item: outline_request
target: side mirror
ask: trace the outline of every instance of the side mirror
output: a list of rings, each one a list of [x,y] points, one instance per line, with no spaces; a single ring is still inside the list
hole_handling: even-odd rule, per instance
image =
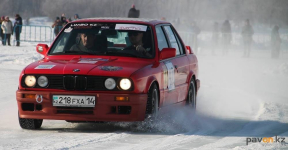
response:
[[[171,58],[176,56],[176,49],[174,48],[163,48],[161,52],[160,50],[160,60],[165,60],[163,59]]]
[[[190,46],[186,46],[186,48],[188,52],[188,54],[193,54],[193,52]]]
[[[46,55],[49,49],[48,45],[46,44],[38,44],[36,47],[36,51],[41,54],[44,55]]]

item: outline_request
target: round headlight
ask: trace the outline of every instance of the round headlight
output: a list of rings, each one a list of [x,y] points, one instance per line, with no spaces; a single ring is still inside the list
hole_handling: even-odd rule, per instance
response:
[[[36,79],[35,76],[31,75],[29,75],[25,77],[25,82],[26,86],[30,87],[34,87],[36,83]]]
[[[131,85],[131,81],[128,79],[121,79],[120,84],[121,89],[126,90],[130,89]]]
[[[112,78],[107,78],[105,81],[105,87],[110,90],[114,89],[116,87],[116,83],[114,79]]]
[[[48,78],[45,76],[40,76],[37,80],[38,85],[41,87],[46,87],[48,84]]]

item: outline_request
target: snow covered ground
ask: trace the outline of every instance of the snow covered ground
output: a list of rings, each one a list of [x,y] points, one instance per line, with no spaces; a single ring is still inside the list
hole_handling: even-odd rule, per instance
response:
[[[94,124],[70,123],[63,121],[44,120],[43,124],[40,130],[25,130],[21,129],[18,123],[17,112],[17,106],[15,94],[18,84],[18,78],[21,71],[25,66],[32,62],[42,58],[42,56],[36,52],[35,47],[36,43],[21,43],[21,47],[10,47],[0,45],[0,67],[1,71],[0,76],[0,107],[0,149],[118,149],[184,149],[288,149],[288,143],[269,143],[259,142],[255,143],[251,142],[247,144],[248,138],[281,137],[288,141],[288,54],[284,54],[280,59],[271,59],[268,51],[262,51],[258,50],[252,51],[251,58],[241,58],[242,50],[231,50],[227,56],[222,56],[220,52],[216,50],[216,55],[211,55],[210,49],[203,50],[198,54],[200,73],[201,87],[198,95],[197,108],[196,114],[193,115],[191,111],[187,109],[175,109],[171,108],[171,113],[161,118],[153,124],[147,122],[135,123],[114,123]]]

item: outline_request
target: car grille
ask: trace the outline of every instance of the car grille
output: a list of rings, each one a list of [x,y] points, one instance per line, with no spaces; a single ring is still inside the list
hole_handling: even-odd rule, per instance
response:
[[[99,76],[87,76],[69,75],[44,75],[48,78],[49,82],[48,86],[44,88],[49,89],[54,89],[73,90],[82,90],[101,91],[106,91],[109,89],[106,89],[104,84],[105,80],[109,77]],[[23,76],[22,79],[21,83],[22,87],[28,88],[25,84],[24,79],[25,81],[25,76]],[[111,91],[120,91],[117,87],[113,90],[108,90]],[[33,88],[43,88],[39,86],[37,85]],[[117,83],[118,79],[118,78],[113,77]],[[36,79],[37,78],[41,75],[36,75]]]
[[[60,89],[64,89],[63,86],[63,76],[47,76],[49,83],[48,87],[46,88]]]
[[[87,77],[83,76],[75,76],[69,75],[71,76],[63,76],[63,81],[64,89],[69,90],[86,90],[87,86]]]
[[[60,89],[71,90],[107,90],[104,85],[105,79],[108,77],[103,77],[85,76],[80,76],[70,75],[66,75],[60,78],[62,78],[62,88]],[[57,87],[51,86],[46,87],[49,88],[53,88],[51,89],[57,88],[59,87],[55,86]]]

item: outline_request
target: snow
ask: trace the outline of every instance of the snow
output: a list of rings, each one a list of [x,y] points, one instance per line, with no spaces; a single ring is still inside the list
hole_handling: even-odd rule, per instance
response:
[[[0,110],[0,149],[118,149],[188,149],[233,149],[237,150],[248,149],[288,149],[287,143],[250,143],[246,146],[246,138],[275,137],[288,137],[288,95],[287,91],[288,87],[288,55],[284,54],[278,59],[271,59],[269,51],[252,50],[251,58],[242,58],[242,51],[232,49],[227,56],[222,56],[220,50],[215,50],[217,55],[211,55],[211,49],[202,49],[198,55],[200,72],[198,77],[201,81],[201,87],[198,94],[197,109],[196,114],[187,108],[180,108],[171,107],[171,112],[163,116],[153,123],[148,122],[128,123],[123,122],[117,123],[69,123],[64,121],[44,120],[43,124],[40,130],[27,130],[21,129],[18,123],[17,112],[17,106],[15,92],[19,83],[19,75],[23,68],[30,63],[43,58],[36,51],[35,47],[37,43],[26,43],[22,42],[21,47],[0,45],[0,67],[1,71],[0,76],[0,105],[2,106]],[[36,18],[37,22],[40,18]]]
[[[30,18],[29,21],[29,25],[33,25],[46,26],[52,26],[53,22],[49,17],[32,17],[34,18]]]

